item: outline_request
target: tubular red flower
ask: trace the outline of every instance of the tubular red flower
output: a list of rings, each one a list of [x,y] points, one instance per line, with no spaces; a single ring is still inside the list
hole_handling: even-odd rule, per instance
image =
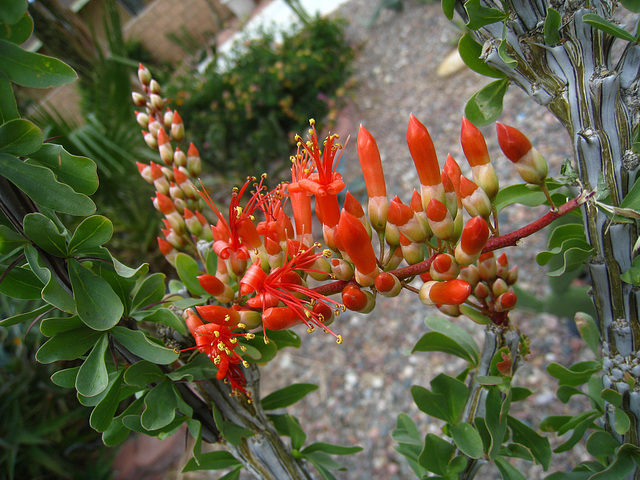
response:
[[[513,162],[516,163],[531,150],[532,146],[528,138],[516,128],[505,125],[499,122],[496,123],[497,138],[501,149],[507,158]]]
[[[225,284],[219,279],[216,276],[208,274],[204,274],[197,277],[200,284],[205,291],[211,295],[216,296],[222,294],[225,290]]]
[[[478,128],[465,118],[463,118],[461,132],[461,142],[464,153],[471,167],[490,163],[490,159],[484,136]]]
[[[363,125],[360,125],[357,140],[357,146],[358,154],[368,195],[370,198],[387,195],[384,175],[381,163],[381,159],[378,147],[374,138],[366,129]]]
[[[411,113],[407,133],[407,141],[411,155],[414,161],[421,185],[436,185],[440,183],[440,170],[435,149],[427,128]]]
[[[240,321],[240,316],[237,310],[218,305],[206,305],[195,307],[199,315],[207,322],[226,326],[230,328],[236,326]]]
[[[377,259],[375,254],[368,234],[365,228],[359,220],[344,209],[343,208],[338,226],[338,236],[343,247],[356,267],[362,274],[367,275],[373,272],[377,266]]]

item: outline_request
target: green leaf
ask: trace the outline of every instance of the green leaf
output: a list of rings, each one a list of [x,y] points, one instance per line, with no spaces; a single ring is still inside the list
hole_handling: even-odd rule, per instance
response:
[[[9,25],[13,25],[17,23],[25,13],[27,11],[28,5],[27,0],[3,0],[2,4],[2,8],[0,8],[0,21],[1,21]]]
[[[195,458],[190,459],[182,470],[183,473],[201,470],[218,470],[237,466],[242,464],[234,458],[228,451],[214,451],[200,454],[197,461]]]
[[[83,194],[75,192],[71,187],[56,180],[52,171],[47,168],[38,165],[26,163],[11,155],[0,153],[0,168],[2,175],[13,183],[38,204],[58,212],[79,216],[91,215],[96,209],[95,205],[90,198]]]
[[[76,379],[80,366],[77,366],[57,371],[51,376],[51,380],[54,384],[63,388],[74,388]]]
[[[615,25],[599,15],[592,13],[588,13],[583,16],[584,22],[610,35],[630,42],[635,44],[637,41],[633,35],[625,30]]]
[[[0,70],[0,124],[15,119],[20,118],[20,115],[18,111],[12,85],[8,78]]]
[[[600,416],[599,412],[591,411],[573,417],[570,421],[564,424],[562,428],[558,431],[558,435],[562,435],[573,429],[573,431],[568,440],[567,440],[552,451],[555,453],[560,453],[571,450],[576,444],[582,440],[587,429],[595,427],[594,419]]]
[[[449,432],[454,442],[461,452],[470,457],[475,459],[480,458],[483,454],[483,443],[479,433],[473,426],[466,422],[460,422],[450,428]]]
[[[562,23],[562,19],[560,13],[556,10],[548,6],[545,19],[544,26],[544,36],[545,44],[551,46],[555,45],[559,43],[561,39],[560,30]]]
[[[100,246],[107,242],[111,237],[113,233],[113,226],[111,221],[105,217],[99,215],[95,215],[84,219],[78,226],[74,232],[68,246],[70,256],[74,255],[80,252]]]
[[[306,454],[318,451],[321,451],[328,454],[337,455],[349,455],[357,453],[363,450],[363,448],[358,446],[352,446],[352,447],[336,445],[322,442],[315,442],[304,448],[300,453]]]
[[[178,253],[175,260],[176,270],[180,279],[191,294],[198,296],[208,295],[206,291],[201,286],[196,277],[200,274],[197,262],[193,257],[184,253]]]
[[[459,39],[458,48],[461,58],[470,69],[484,76],[496,78],[505,78],[504,74],[488,65],[482,58],[482,46],[467,32]]]
[[[420,465],[430,472],[443,476],[447,474],[448,466],[448,462],[454,450],[454,446],[445,440],[436,435],[430,433],[425,436],[424,447],[418,459]]]
[[[12,82],[25,87],[36,88],[45,88],[56,87],[70,83],[77,79],[77,75],[73,69],[58,59],[35,53],[29,52],[16,45],[0,39],[0,69]]]
[[[69,274],[74,294],[74,298],[78,315],[86,325],[93,329],[102,331],[108,330],[117,324],[125,310],[122,303],[107,281],[91,272],[74,259],[69,259]]]
[[[628,10],[635,13],[640,13],[640,2],[637,1],[639,0],[620,0],[620,3]]]
[[[640,255],[633,257],[632,266],[622,274],[620,278],[626,283],[637,286],[640,286]]]
[[[111,424],[113,420],[119,404],[120,388],[122,384],[124,369],[120,369],[112,378],[108,385],[106,394],[103,398],[94,408],[90,417],[90,426],[98,432],[103,432],[107,430]]]
[[[291,445],[292,449],[300,450],[306,439],[306,435],[302,429],[297,419],[289,414],[278,415],[274,414],[268,414],[269,419],[273,422],[275,428],[279,435],[284,436],[289,436],[291,439]]]
[[[512,432],[513,441],[528,448],[534,457],[542,466],[545,471],[549,468],[551,457],[551,450],[549,442],[547,438],[541,436],[530,427],[526,425],[512,416],[507,416],[508,425]]]
[[[550,375],[559,380],[559,385],[577,386],[588,382],[592,375],[596,374],[602,370],[602,365],[597,361],[583,361],[573,365],[568,369],[565,367],[554,362],[547,366],[547,370]]]
[[[53,171],[59,182],[67,184],[80,194],[91,195],[98,189],[98,183],[97,168],[95,162],[85,157],[72,155],[65,150],[61,145],[45,143],[38,151],[30,154],[28,162],[35,161]]]
[[[479,312],[474,308],[467,305],[460,305],[460,312],[476,323],[480,325],[486,325],[492,322],[491,318]]]
[[[465,107],[465,115],[470,122],[479,127],[487,125],[495,121],[501,113],[503,108],[503,99],[509,85],[509,80],[505,78],[490,83],[481,89],[472,96]]]
[[[619,407],[615,407],[614,420],[614,429],[619,435],[623,435],[629,430],[631,423],[628,415]]]
[[[514,184],[500,189],[495,200],[495,207],[499,212],[507,206],[514,204],[520,204],[533,207],[545,204],[547,201],[546,197],[538,185],[526,184]],[[549,191],[558,190],[562,185],[552,180],[548,179],[546,185]]]
[[[285,347],[299,348],[301,344],[301,340],[299,335],[291,330],[281,330],[277,331],[273,330],[267,330],[267,336],[270,342],[274,342],[279,350]]]
[[[506,19],[506,14],[499,10],[492,8],[488,8],[481,4],[480,0],[468,0],[464,3],[464,7],[468,15],[469,20],[466,26],[471,30],[477,30],[483,27],[483,26],[498,22]]]
[[[44,285],[37,276],[33,273],[31,269],[22,267],[14,267],[7,273],[7,265],[0,265],[0,275],[5,275],[1,283],[0,281],[0,294],[19,299],[29,300],[41,298],[41,291]]]
[[[143,360],[135,363],[128,368],[126,370],[124,377],[125,383],[132,386],[143,388],[152,383],[162,381],[165,375],[158,366],[150,362]]]
[[[442,373],[432,380],[430,383],[432,391],[420,386],[411,386],[411,393],[414,400],[419,409],[428,415],[438,418],[452,425],[456,424],[459,416],[464,406],[468,393],[468,387],[461,381]]]
[[[507,430],[507,419],[502,414],[509,401],[508,397],[503,400],[500,391],[497,387],[489,387],[486,399],[486,410],[485,421],[486,428],[491,438],[491,442],[488,454],[490,458],[495,460],[505,437]]]
[[[31,268],[34,273],[45,285],[41,292],[42,299],[48,303],[65,312],[72,314],[76,312],[74,300],[66,284],[62,284],[62,280],[58,278],[58,276],[51,273],[50,264],[33,245],[29,244],[24,247],[25,256]]]
[[[0,125],[0,152],[12,155],[21,156],[27,156],[36,151],[41,147],[43,139],[43,135],[40,129],[30,121],[24,119],[18,118]]]
[[[102,333],[84,327],[59,333],[58,333],[45,342],[39,349],[36,354],[36,360],[41,363],[50,363],[61,360],[74,360],[82,355],[94,345],[101,336]]]
[[[108,374],[105,359],[105,355],[108,345],[108,334],[103,334],[96,342],[92,350],[80,368],[76,380],[76,388],[81,395],[91,397],[99,394],[107,388],[108,384]]]
[[[517,60],[511,55],[509,53],[507,49],[510,45],[507,41],[506,37],[507,35],[507,27],[505,22],[503,25],[503,32],[501,41],[498,46],[497,51],[498,55],[508,68],[513,69],[517,68]]]
[[[9,42],[20,45],[27,41],[32,34],[34,25],[33,20],[29,14],[26,11],[16,23],[11,24],[0,22],[0,38]]]
[[[295,403],[300,400],[309,393],[317,389],[317,385],[305,383],[301,383],[297,384],[293,384],[271,393],[263,398],[261,402],[262,408],[265,410],[273,410],[281,408],[285,408]]]
[[[173,350],[157,343],[153,341],[141,330],[132,330],[119,326],[111,328],[110,332],[114,338],[132,353],[143,359],[156,364],[165,365],[169,364],[177,360],[179,354]]]
[[[83,327],[84,324],[77,315],[69,317],[53,317],[42,320],[40,326],[40,330],[43,335],[50,337],[58,333]]]
[[[5,225],[0,225],[0,255],[7,255],[13,252],[18,248],[22,246],[26,243],[28,243],[28,239],[23,236]]]
[[[616,450],[620,447],[620,443],[612,437],[611,433],[601,430],[592,433],[587,439],[586,444],[587,451],[594,457],[614,457]]]
[[[220,432],[227,442],[236,446],[242,443],[243,438],[249,437],[253,435],[253,432],[232,422],[224,420],[221,413],[216,406],[212,404],[212,409],[214,421]]]
[[[131,430],[123,424],[123,419],[128,416],[139,415],[143,405],[144,396],[141,396],[132,403],[119,415],[114,417],[108,428],[103,432],[102,439],[104,444],[108,447],[112,447],[118,445],[126,440]]]
[[[147,393],[144,400],[145,408],[140,418],[140,421],[143,428],[150,431],[159,429],[168,425],[175,419],[175,410],[178,408],[177,395],[172,383],[167,379],[160,382]]]
[[[479,349],[476,342],[471,334],[470,334],[464,329],[447,319],[439,317],[427,317],[424,322],[430,330],[443,334],[450,338],[463,348],[471,359],[471,363],[475,365],[477,364],[479,356]]]
[[[455,0],[442,0],[441,3],[441,7],[442,5],[443,12],[448,20],[452,20],[455,12],[455,4],[456,4]]]
[[[634,460],[634,454],[636,454],[638,447],[631,444],[624,444],[618,451],[611,464],[604,470],[595,474],[588,479],[593,480],[624,480],[636,470],[636,463]]]
[[[277,353],[278,349],[277,345],[273,342],[265,343],[264,337],[262,333],[256,333],[254,339],[246,340],[244,339],[238,342],[247,348],[247,352],[243,353],[243,358],[250,363],[265,363],[274,358]]]
[[[43,305],[37,309],[8,317],[0,321],[0,327],[6,328],[10,326],[33,321],[38,317],[52,310],[51,306],[47,305]]]
[[[475,365],[478,359],[473,357],[465,348],[456,342],[456,341],[442,333],[436,332],[427,332],[418,340],[411,353],[420,352],[438,351],[456,356]]]
[[[23,226],[26,236],[45,251],[55,256],[65,258],[67,255],[67,249],[65,236],[60,232],[54,222],[44,215],[40,213],[30,213],[25,216],[23,222]]]
[[[138,310],[141,308],[156,304],[163,299],[166,289],[165,282],[166,276],[160,272],[147,277],[139,284],[134,292],[132,303],[132,311]]]
[[[593,353],[599,358],[600,357],[598,349],[599,349],[600,336],[598,327],[593,317],[583,312],[577,312],[574,317],[574,321],[582,339]]]
[[[527,478],[523,475],[505,459],[499,456],[494,459],[495,464],[499,471],[501,475],[502,480],[527,480]]]
[[[160,308],[153,310],[149,310],[147,315],[139,316],[140,310],[136,316],[137,320],[158,323],[172,328],[183,335],[187,335],[188,331],[183,320],[170,310],[167,308]]]

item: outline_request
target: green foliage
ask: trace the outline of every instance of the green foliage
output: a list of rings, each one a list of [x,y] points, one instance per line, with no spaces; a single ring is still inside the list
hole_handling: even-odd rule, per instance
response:
[[[289,158],[294,147],[292,143],[294,133],[303,133],[308,127],[308,118],[313,117],[318,120],[336,115],[338,105],[335,98],[342,96],[353,53],[345,39],[343,23],[332,19],[316,18],[294,33],[263,32],[258,38],[244,42],[233,51],[223,67],[212,63],[202,76],[193,70],[182,75],[166,87],[166,95],[175,100],[187,129],[197,135],[192,139],[198,147],[203,160],[213,166],[216,171],[226,175],[230,172],[272,172],[286,164],[281,160]]]

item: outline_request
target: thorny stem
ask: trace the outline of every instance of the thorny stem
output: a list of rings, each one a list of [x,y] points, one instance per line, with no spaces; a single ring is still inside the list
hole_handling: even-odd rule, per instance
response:
[[[507,234],[495,237],[489,238],[483,250],[484,253],[511,246],[517,246],[519,241],[543,229],[557,219],[566,215],[575,210],[582,205],[593,196],[595,192],[586,192],[570,200],[561,206],[555,211],[551,211],[539,219],[521,228]],[[428,271],[436,255],[436,253],[427,259],[416,264],[394,270],[389,272],[393,274],[400,280],[419,275]],[[315,291],[323,295],[329,295],[341,292],[349,282],[347,281],[337,281],[314,288]]]

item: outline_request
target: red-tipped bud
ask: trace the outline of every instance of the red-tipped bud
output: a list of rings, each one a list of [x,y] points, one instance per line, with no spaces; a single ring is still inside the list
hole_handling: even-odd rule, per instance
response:
[[[382,196],[386,197],[386,188],[383,170],[382,171],[381,159],[377,144],[373,136],[368,132],[364,126],[360,125],[357,140],[357,146],[358,154],[368,195],[370,198]]]
[[[458,305],[437,305],[437,308],[444,314],[453,317],[458,317],[462,314]]]
[[[375,281],[375,287],[378,292],[383,295],[389,297],[393,297],[398,295],[402,289],[402,285],[399,279],[394,275],[388,272],[382,272],[376,276]]]
[[[254,311],[250,310],[239,310],[240,318],[240,324],[244,325],[246,329],[253,329],[259,327],[262,323],[262,316],[261,312]]]
[[[267,274],[260,265],[259,259],[250,266],[240,281],[240,295],[246,295],[261,290],[265,280],[267,278]]]
[[[497,278],[493,283],[492,288],[492,292],[494,296],[499,296],[505,293],[509,290],[509,288],[507,284],[503,279],[499,278]]]
[[[516,294],[512,291],[507,291],[509,292],[504,293],[497,298],[494,307],[495,311],[502,312],[509,311],[515,307],[517,302],[517,298]]]
[[[492,210],[491,201],[484,190],[478,187],[478,185],[465,177],[463,175],[460,179],[460,194],[464,208],[473,217],[480,216],[486,219],[490,217]]]
[[[162,111],[164,109],[165,105],[165,101],[161,96],[157,94],[151,93],[149,96],[150,101],[153,108],[154,108],[158,111]],[[152,80],[153,84],[154,80]]]
[[[496,273],[498,277],[503,279],[506,281],[508,277],[509,272],[509,268],[510,268],[508,259],[506,253],[503,252],[496,260],[497,271]]]
[[[348,281],[352,279],[354,275],[354,270],[351,264],[345,260],[339,259],[331,259],[331,271],[337,280]]]
[[[137,122],[143,129],[147,129],[148,128],[149,120],[149,115],[145,113],[136,111],[135,113]]]
[[[412,113],[411,113],[407,133],[407,143],[417,171],[421,185],[431,186],[440,184],[440,170],[434,145],[427,129]]]
[[[443,282],[431,281],[426,283],[421,287],[419,295],[421,302],[427,305],[443,304],[454,305],[459,305],[465,302],[468,298],[471,292],[471,287],[468,282],[458,279]]]
[[[175,267],[175,260],[177,256],[178,252],[173,245],[163,238],[157,237],[158,245],[159,245],[159,249],[165,258],[171,265]]]
[[[240,316],[239,312],[233,309],[217,305],[206,305],[195,307],[201,317],[206,321],[210,323],[214,323],[220,325],[224,325],[230,328],[235,327],[240,321]]]
[[[183,141],[185,137],[185,129],[183,121],[177,111],[174,111],[172,116],[171,127],[170,125],[171,138],[179,142]]]
[[[462,266],[470,265],[475,262],[481,254],[482,250],[488,239],[490,234],[488,226],[485,220],[481,217],[473,217],[464,227],[460,241],[456,247],[455,252],[456,261]]]
[[[137,167],[140,174],[143,179],[148,183],[153,184],[154,179],[152,174],[152,170],[151,166],[140,162],[136,162]]]
[[[444,203],[434,198],[432,198],[427,207],[426,212],[430,228],[435,236],[439,239],[444,240],[448,239],[454,234],[454,222],[451,214]]]
[[[460,179],[462,174],[459,166],[453,157],[449,154],[447,157],[443,170],[452,183],[455,191],[459,196],[460,183]]]
[[[263,326],[267,329],[276,331],[277,330],[285,330],[302,323],[302,320],[296,311],[288,307],[271,307],[264,310],[262,317]]]
[[[409,238],[402,234],[400,234],[400,244],[402,255],[407,264],[412,265],[419,263],[424,260],[424,250],[423,245],[418,243],[412,242]]]
[[[480,256],[477,264],[479,273],[482,280],[489,282],[493,282],[496,277],[497,271],[497,267],[495,259],[493,252],[487,252]]]
[[[368,313],[373,310],[375,303],[375,297],[369,292],[364,290],[353,284],[349,284],[343,289],[342,296],[342,302],[347,309],[362,313]]]
[[[487,298],[491,293],[488,287],[485,283],[481,282],[476,285],[474,291],[474,295],[477,299],[482,301],[483,300]]]
[[[225,291],[225,284],[219,279],[213,275],[208,274],[204,274],[197,277],[198,280],[203,289],[208,293],[213,296],[217,296],[221,294]]]
[[[138,107],[142,107],[146,106],[146,100],[145,96],[141,94],[136,92],[132,92],[132,99],[134,104]]]
[[[187,167],[189,174],[193,177],[198,177],[201,172],[201,160],[200,155],[197,149],[193,143],[191,143],[188,149],[187,154]]]
[[[149,92],[152,94],[160,95],[161,93],[161,88],[160,83],[153,79],[149,82]]]
[[[166,129],[170,129],[171,127],[172,122],[173,118],[173,113],[169,107],[167,107],[163,116],[163,122],[164,126]]]
[[[187,157],[185,153],[177,147],[176,148],[174,154],[174,162],[175,166],[180,167],[186,167],[187,165]]]
[[[507,283],[510,285],[512,285],[516,283],[518,278],[518,269],[517,265],[509,269],[509,273],[506,279]]]
[[[144,140],[147,145],[154,150],[158,148],[158,146],[157,139],[149,132],[143,130],[142,132]]]
[[[324,326],[328,326],[332,324],[335,317],[332,308],[327,305],[326,303],[322,302],[316,302],[313,307],[313,312],[318,314],[318,319]]]
[[[158,136],[157,140],[159,153],[161,158],[166,165],[171,165],[173,161],[173,150],[168,136],[162,128],[158,132]]]
[[[479,129],[465,118],[463,118],[461,132],[461,142],[464,153],[471,167],[479,165],[487,164],[490,162],[490,158],[484,137]]]
[[[150,71],[141,63],[139,63],[138,72],[137,72],[139,80],[142,85],[148,86],[152,78]]]
[[[338,225],[338,237],[344,249],[347,253],[359,272],[365,275],[373,274],[377,268],[377,259],[375,254],[368,234],[365,228],[358,219],[343,209],[340,218]]]
[[[512,127],[507,126],[498,122],[496,125],[498,141],[503,153],[514,163],[519,174],[525,182],[538,185],[544,185],[548,170],[548,166],[546,161],[542,155],[533,147],[527,137],[518,130]]]
[[[460,267],[457,263],[452,255],[443,253],[436,256],[432,263],[431,262],[430,271],[431,276],[434,280],[441,281],[453,280],[458,277],[460,271]]]
[[[185,207],[183,215],[186,227],[189,232],[190,233],[197,237],[200,237],[203,231],[203,228],[197,217],[194,215],[192,211]]]
[[[203,325],[203,323],[201,319],[196,315],[192,314],[188,314],[185,319],[185,322],[188,328],[192,335],[194,334],[195,330],[199,327]],[[187,312],[186,310],[185,313]]]
[[[480,276],[477,267],[474,265],[467,265],[469,266],[462,267],[460,271],[459,278],[468,282],[474,287],[478,284],[480,280]]]
[[[343,208],[352,215],[360,220],[370,236],[371,236],[371,226],[367,218],[361,205],[355,197],[347,190],[345,197]]]
[[[154,206],[161,212],[166,216],[170,214],[175,211],[175,206],[173,202],[170,197],[159,192],[156,192],[156,196],[154,202]]]

